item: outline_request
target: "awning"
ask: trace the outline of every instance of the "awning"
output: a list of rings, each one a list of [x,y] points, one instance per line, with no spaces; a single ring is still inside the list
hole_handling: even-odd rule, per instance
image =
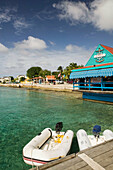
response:
[[[110,69],[104,69],[94,70],[82,71],[78,71],[74,72],[74,70],[70,75],[70,79],[81,78],[92,77],[96,77],[109,76],[113,76],[113,68],[108,68]]]

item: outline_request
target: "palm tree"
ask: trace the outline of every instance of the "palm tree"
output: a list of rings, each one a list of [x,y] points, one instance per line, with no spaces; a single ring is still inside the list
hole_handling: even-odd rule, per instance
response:
[[[57,70],[61,72],[61,75],[63,71],[63,67],[61,66],[59,66]]]

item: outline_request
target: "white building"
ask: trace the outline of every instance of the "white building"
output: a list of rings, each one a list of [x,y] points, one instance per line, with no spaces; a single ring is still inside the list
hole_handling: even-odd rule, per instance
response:
[[[25,79],[25,75],[18,75],[17,78],[19,80],[15,81],[18,82],[16,81],[20,82],[20,80],[23,76]]]
[[[11,81],[11,77],[9,76],[7,77],[3,77],[3,82],[8,83],[12,82]]]
[[[4,79],[2,78],[0,78],[0,83],[3,83],[4,81]]]

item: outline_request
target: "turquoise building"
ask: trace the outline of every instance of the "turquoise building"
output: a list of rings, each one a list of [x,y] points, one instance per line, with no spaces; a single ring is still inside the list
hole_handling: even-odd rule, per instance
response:
[[[113,48],[101,44],[100,43],[94,52],[85,66],[86,67],[79,68],[72,70],[71,74],[70,75],[70,79],[73,79],[73,88],[74,90],[76,86],[77,87],[80,89],[91,90],[99,90],[103,91],[108,90],[113,90]]]

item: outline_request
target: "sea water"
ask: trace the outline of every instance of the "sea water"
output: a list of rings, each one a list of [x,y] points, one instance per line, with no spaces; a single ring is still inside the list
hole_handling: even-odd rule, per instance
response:
[[[76,99],[75,93],[52,92],[33,90],[14,88],[0,87],[0,170],[5,170],[3,169],[12,170],[26,170],[31,168],[31,166],[25,164],[22,157],[22,151],[24,146],[35,136],[45,128],[48,127],[52,128],[54,130],[57,122],[63,122],[63,131],[70,129],[74,132],[74,137],[70,153],[78,152],[79,150],[76,137],[76,132],[81,128],[86,130],[88,134],[92,134],[93,126],[97,124],[101,125],[102,131],[109,129],[113,131],[113,105],[110,105],[85,101],[84,100]]]

